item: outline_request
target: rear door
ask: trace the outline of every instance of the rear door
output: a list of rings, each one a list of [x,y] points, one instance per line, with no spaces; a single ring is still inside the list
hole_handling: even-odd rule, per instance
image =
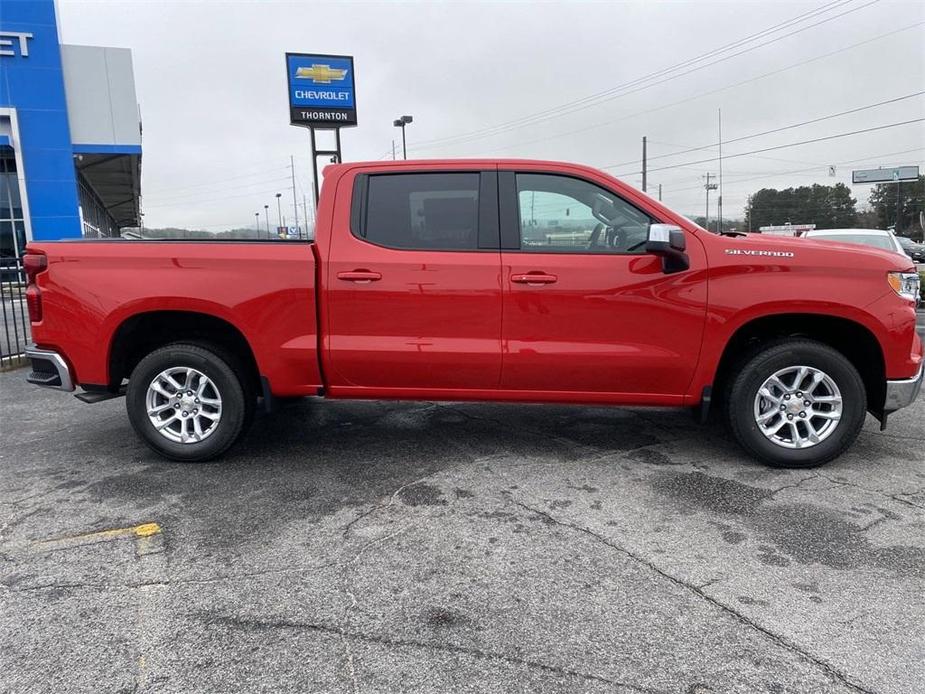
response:
[[[613,394],[612,401],[665,402],[664,395],[680,396],[686,391],[698,360],[706,308],[705,258],[700,243],[689,233],[687,241],[691,270],[664,275],[660,258],[643,252],[650,222],[660,221],[598,182],[576,176],[529,170],[499,172],[504,286],[504,345],[502,389],[529,391],[552,391],[579,394]]]
[[[396,390],[413,397],[412,389],[495,389],[499,386],[501,363],[501,293],[496,171],[462,167],[451,170],[388,171],[343,177],[336,195],[353,196],[350,226],[335,222],[327,267],[327,304],[329,380],[332,386]]]

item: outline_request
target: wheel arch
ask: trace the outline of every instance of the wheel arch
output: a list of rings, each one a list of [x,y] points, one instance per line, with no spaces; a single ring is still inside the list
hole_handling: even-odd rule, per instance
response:
[[[784,313],[757,317],[747,321],[736,329],[724,346],[713,380],[712,390],[718,397],[724,393],[731,377],[744,355],[752,354],[761,344],[771,340],[790,337],[812,339],[827,345],[844,355],[858,371],[864,383],[867,396],[867,410],[879,415],[882,411],[885,395],[886,380],[885,359],[881,344],[873,332],[864,324],[848,318],[824,314],[804,313]]]
[[[228,321],[212,314],[195,311],[171,310],[152,310],[131,315],[123,320],[113,333],[108,352],[108,389],[116,391],[143,357],[158,348],[174,342],[188,342],[215,349],[237,361],[237,366],[244,371],[244,377],[255,392],[260,392],[260,374],[252,347],[240,329]]]

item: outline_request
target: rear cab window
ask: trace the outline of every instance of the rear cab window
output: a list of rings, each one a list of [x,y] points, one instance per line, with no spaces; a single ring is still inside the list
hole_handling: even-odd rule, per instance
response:
[[[476,251],[498,247],[496,221],[492,224],[492,209],[496,209],[496,185],[493,172],[450,172],[361,174],[357,179],[354,190],[352,229],[354,235],[372,244],[402,250]]]

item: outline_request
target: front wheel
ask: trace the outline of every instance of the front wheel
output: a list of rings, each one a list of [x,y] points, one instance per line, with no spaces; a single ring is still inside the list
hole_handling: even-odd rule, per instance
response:
[[[866,394],[863,381],[855,368],[842,354],[822,343],[803,339],[790,339],[769,345],[743,363],[730,384],[726,404],[728,422],[734,435],[743,448],[761,461],[777,467],[806,468],[821,465],[837,457],[851,445],[859,434],[866,415]]]
[[[187,462],[201,462],[217,457],[231,446],[242,431],[247,417],[245,391],[241,381],[229,364],[216,353],[198,345],[176,343],[157,349],[142,359],[131,373],[126,396],[126,404],[129,418],[135,430],[154,451],[170,459]]]

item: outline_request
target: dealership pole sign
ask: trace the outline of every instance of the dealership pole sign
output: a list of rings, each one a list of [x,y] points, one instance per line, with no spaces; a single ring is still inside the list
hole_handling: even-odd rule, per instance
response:
[[[287,84],[291,125],[306,127],[310,130],[313,168],[313,183],[314,203],[317,208],[319,196],[318,156],[329,156],[331,162],[342,162],[340,131],[341,127],[352,127],[357,125],[357,114],[354,66],[352,56],[298,53],[286,53]],[[330,150],[318,150],[316,140],[316,130],[333,130],[335,135],[335,148]]]
[[[330,129],[357,125],[354,66],[352,56],[341,56],[313,54],[286,53],[286,59],[288,80],[290,123],[299,126]]]

